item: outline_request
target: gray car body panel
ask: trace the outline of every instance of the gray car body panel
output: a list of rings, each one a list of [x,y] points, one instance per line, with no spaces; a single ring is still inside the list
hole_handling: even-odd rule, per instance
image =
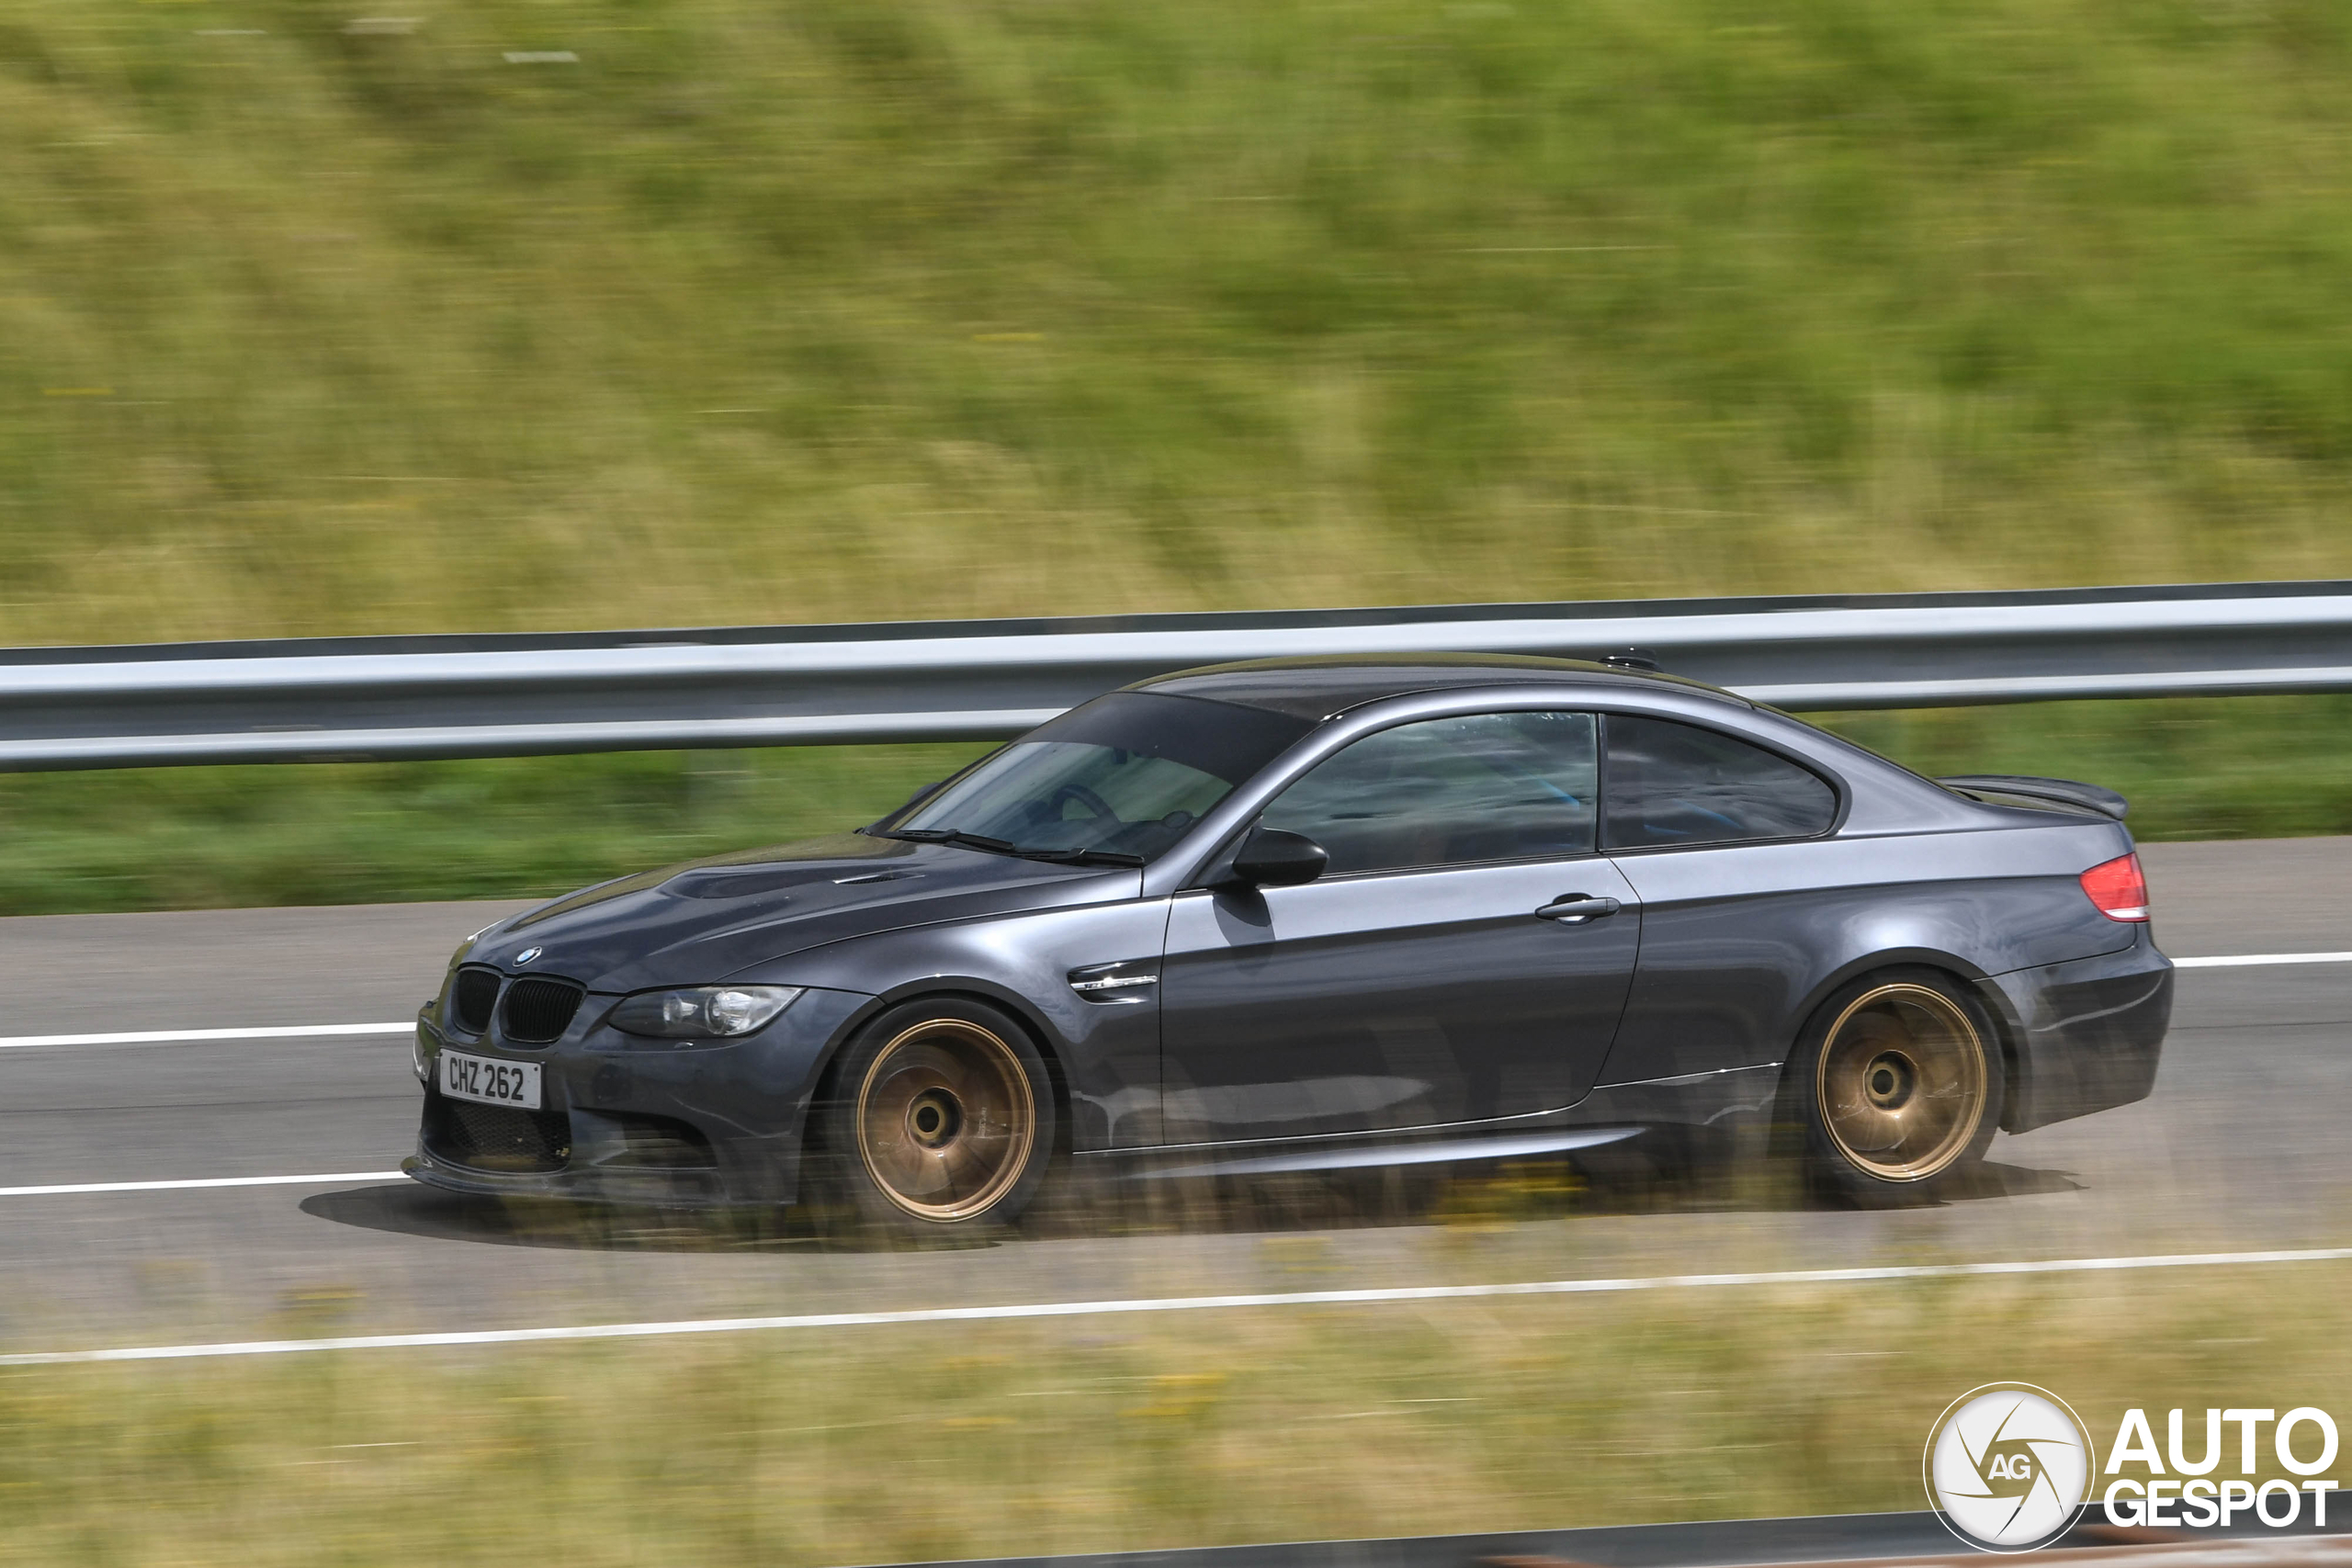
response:
[[[2014,1132],[2145,1096],[2168,1017],[2172,972],[2143,925],[2108,919],[2083,893],[2078,874],[2132,848],[2122,824],[2090,812],[1986,804],[1958,795],[1813,727],[1707,687],[1564,661],[1460,660],[1275,663],[1185,674],[1143,687],[1212,697],[1223,686],[1318,722],[1140,871],[1036,863],[971,850],[853,835],[715,858],[585,890],[490,928],[458,955],[467,964],[575,979],[589,994],[561,1041],[534,1049],[456,1032],[446,986],[420,1020],[424,1044],[547,1063],[549,1100],[571,1117],[572,1158],[561,1172],[514,1176],[458,1167],[421,1146],[414,1175],[453,1188],[682,1201],[790,1201],[807,1120],[834,1055],[881,1009],[924,995],[970,995],[1006,1008],[1036,1036],[1065,1099],[1068,1150],[1086,1156],[1265,1156],[1268,1148],[1457,1140],[1584,1124],[1713,1124],[1770,1115],[1791,1046],[1826,998],[1857,976],[1892,965],[1928,965],[1974,987],[1997,1022],[2010,1073],[2003,1124]],[[1264,891],[1210,886],[1268,801],[1318,761],[1369,732],[1417,719],[1504,710],[1573,710],[1670,718],[1719,729],[1802,761],[1838,788],[1837,823],[1815,839],[1636,851],[1339,878]],[[773,1025],[743,1042],[668,1048],[612,1030],[605,1015],[629,991],[722,981],[808,987]],[[704,1177],[669,1184],[599,1162],[601,1117],[674,1118],[709,1138],[717,1163]],[[1617,897],[1620,913],[1571,929],[1532,918],[1536,903],[1573,893]],[[1070,972],[1109,964],[1160,982],[1091,999],[1070,989]]]

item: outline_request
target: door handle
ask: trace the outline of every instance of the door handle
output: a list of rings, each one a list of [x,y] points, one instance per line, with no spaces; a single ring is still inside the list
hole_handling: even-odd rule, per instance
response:
[[[1578,924],[1618,912],[1622,907],[1619,900],[1607,897],[1593,897],[1578,893],[1567,895],[1533,911],[1537,917],[1566,924]]]

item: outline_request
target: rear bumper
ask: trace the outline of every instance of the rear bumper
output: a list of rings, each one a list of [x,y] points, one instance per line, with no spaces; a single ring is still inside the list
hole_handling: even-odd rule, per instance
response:
[[[2143,927],[2133,945],[2111,954],[1997,975],[1987,982],[2002,1002],[2017,1059],[2002,1127],[2015,1134],[2147,1098],[2153,1089],[2173,1005],[2174,970]]]

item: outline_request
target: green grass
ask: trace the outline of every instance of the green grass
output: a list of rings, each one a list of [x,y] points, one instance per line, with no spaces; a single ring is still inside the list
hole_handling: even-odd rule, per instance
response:
[[[906,746],[437,762],[179,769],[0,776],[0,914],[546,896],[623,873],[707,854],[840,830],[875,818],[973,755],[973,746]]]
[[[361,28],[343,0],[20,0],[0,22],[0,644],[1697,593],[2352,575],[2352,11],[2317,0],[2226,7],[2172,0],[1578,0],[1577,4],[1051,0],[483,0]],[[935,768],[911,753],[816,753],[0,779],[0,909],[25,910],[548,892],[609,872],[871,816]],[[2155,835],[2346,830],[2344,705],[2088,706],[1853,721],[1856,732],[1931,765],[2086,774],[2126,789]]]
[[[2174,0],[1580,0],[1577,3],[1226,0],[1148,7],[1102,0],[478,0],[365,28],[344,0],[17,0],[0,31],[0,643],[492,628],[2352,574],[2352,324],[2341,286],[2352,259],[2352,12],[2324,0],[2224,6]]]
[[[901,1327],[443,1354],[401,1350],[225,1363],[15,1370],[0,1374],[0,1563],[119,1568],[320,1568],[334,1564],[814,1565],[1924,1507],[1919,1452],[1944,1404],[1984,1382],[2023,1380],[2053,1389],[2109,1444],[2124,1409],[2245,1405],[2342,1407],[2352,1390],[2341,1266],[2112,1280],[1969,1280],[1212,1314],[1118,1322]]]
[[[394,764],[329,764],[0,775],[0,914],[538,896],[685,858],[829,832],[872,819],[976,753],[973,745],[831,748]],[[2143,840],[2352,834],[2352,697],[2075,704],[1830,716],[1833,727],[1926,773],[2013,772],[2082,778],[2120,789],[2134,801],[2131,824]]]

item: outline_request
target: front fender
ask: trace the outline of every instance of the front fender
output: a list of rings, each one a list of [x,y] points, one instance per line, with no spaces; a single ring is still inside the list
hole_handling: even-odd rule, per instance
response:
[[[979,919],[878,933],[798,953],[739,976],[741,980],[823,987],[863,993],[871,999],[842,1021],[827,1048],[827,1062],[857,1030],[884,1008],[928,995],[978,997],[1009,1010],[1033,1031],[1069,1097],[1072,1148],[1089,1150],[1149,1145],[1160,1138],[1159,1004],[1154,987],[1090,1001],[1069,988],[1071,970],[1116,962],[1157,966],[1164,944],[1169,901],[1154,898],[1006,914]]]

